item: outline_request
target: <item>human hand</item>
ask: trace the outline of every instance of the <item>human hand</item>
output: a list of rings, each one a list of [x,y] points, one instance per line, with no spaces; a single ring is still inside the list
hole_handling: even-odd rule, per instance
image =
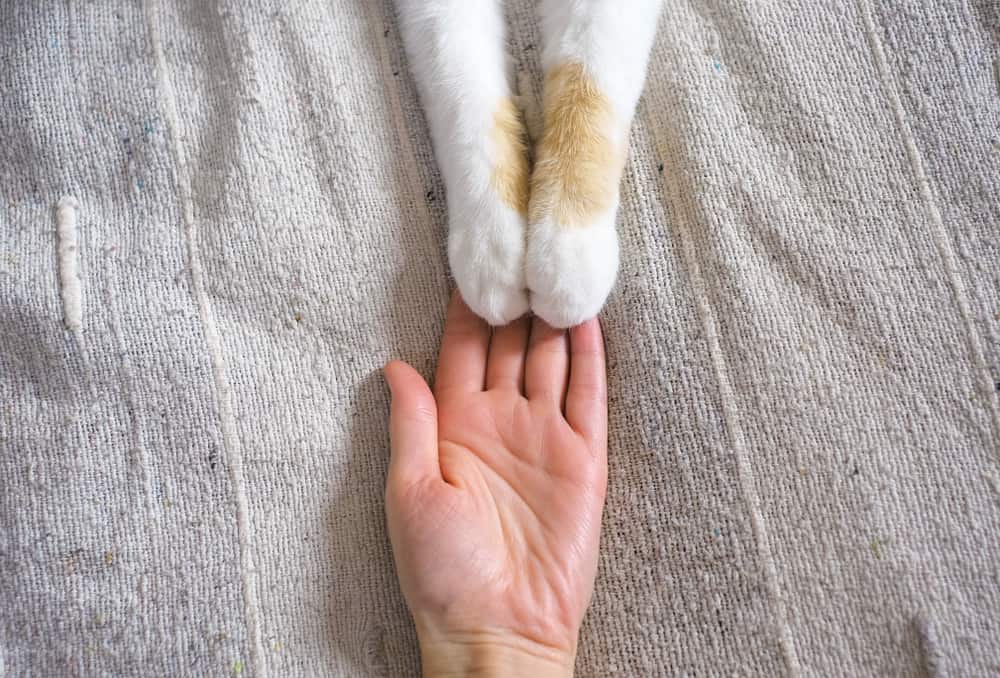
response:
[[[599,533],[606,486],[607,401],[604,350],[599,324],[595,319],[565,332],[525,318],[492,330],[469,310],[456,292],[449,306],[433,394],[422,377],[405,362],[391,362],[384,370],[392,392],[391,451],[386,494],[388,526],[400,584],[416,624],[425,676],[572,676],[579,627],[591,595],[597,566]]]

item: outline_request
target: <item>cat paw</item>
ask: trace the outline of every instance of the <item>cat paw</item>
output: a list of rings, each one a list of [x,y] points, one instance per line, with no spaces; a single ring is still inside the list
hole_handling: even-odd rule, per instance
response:
[[[449,239],[449,259],[452,272],[463,299],[473,312],[494,326],[504,325],[520,317],[529,310],[529,301],[525,283],[524,260],[525,249],[524,218],[508,209],[495,214],[490,219],[477,219],[474,227],[451,227]]]
[[[532,311],[553,327],[564,328],[575,326],[597,315],[612,289],[617,275],[619,259],[619,246],[612,213],[602,220],[586,226],[566,226],[545,218],[531,227],[526,262],[526,280],[529,290]]]
[[[604,304],[614,284],[618,268],[619,251],[615,223],[619,199],[618,188],[627,151],[627,128],[616,115],[613,105],[581,63],[566,63],[548,71],[544,87],[544,131],[538,145],[530,184],[529,241],[526,259],[526,279],[530,293],[532,310],[551,325],[560,328],[571,327],[595,316]]]

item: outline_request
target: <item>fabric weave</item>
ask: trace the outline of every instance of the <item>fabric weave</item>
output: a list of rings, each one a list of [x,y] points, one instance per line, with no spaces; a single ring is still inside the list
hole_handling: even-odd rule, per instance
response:
[[[0,549],[0,676],[411,676],[419,671],[415,638],[394,575],[382,514],[389,398],[378,368],[396,356],[431,374],[449,288],[444,242],[447,206],[388,0],[19,2],[0,3]],[[991,0],[747,3],[683,0],[665,7],[622,185],[620,280],[602,316],[608,345],[611,406],[610,481],[597,590],[580,639],[578,676],[753,675],[983,675],[1000,672],[1000,86],[1000,12]],[[56,205],[75,196],[81,331],[66,330],[60,284]],[[515,70],[540,95],[539,38],[531,1],[509,2]]]

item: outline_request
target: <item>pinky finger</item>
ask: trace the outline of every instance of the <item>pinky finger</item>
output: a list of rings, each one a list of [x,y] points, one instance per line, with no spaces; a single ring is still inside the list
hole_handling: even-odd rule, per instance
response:
[[[605,355],[603,338],[598,320],[594,318],[570,330],[570,375],[565,407],[566,419],[570,426],[585,438],[592,448],[606,446],[607,432],[607,388]]]

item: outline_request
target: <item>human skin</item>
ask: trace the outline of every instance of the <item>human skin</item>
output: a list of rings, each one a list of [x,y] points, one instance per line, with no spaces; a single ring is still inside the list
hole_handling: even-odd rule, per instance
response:
[[[415,622],[425,676],[572,676],[579,629],[593,590],[607,475],[607,408],[604,348],[599,324],[595,319],[566,331],[554,329],[539,319],[524,318],[494,329],[474,315],[456,293],[449,306],[433,391],[411,366],[395,360],[384,368],[392,394],[390,429],[392,445],[386,491],[387,523],[400,585]]]

